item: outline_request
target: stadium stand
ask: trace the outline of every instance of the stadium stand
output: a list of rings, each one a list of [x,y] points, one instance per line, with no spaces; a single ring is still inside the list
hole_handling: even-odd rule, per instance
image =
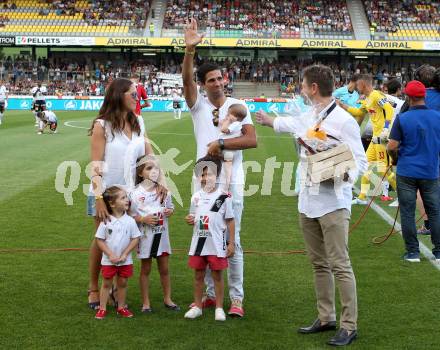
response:
[[[382,39],[389,40],[439,40],[440,36],[439,28],[440,24],[440,2],[436,1],[419,1],[415,0],[397,1],[388,1],[380,0],[366,1],[364,3],[367,16],[370,22],[372,38],[378,40]]]
[[[334,38],[353,39],[351,22],[345,1],[313,0],[289,1],[279,0],[267,1],[231,1],[227,0],[219,1],[209,0],[201,1],[179,0],[168,0],[165,14],[163,36],[182,36],[185,22],[190,16],[197,19],[202,29],[206,31],[208,37],[229,37],[242,38],[251,37],[274,38]]]
[[[0,3],[2,8],[0,20],[0,33],[8,33],[8,35],[46,35],[69,36],[119,36],[142,35],[147,21],[151,0],[119,0],[111,1],[96,0],[90,1],[82,0],[78,1],[66,0],[49,0],[43,1],[17,0],[15,1],[4,1]]]
[[[217,0],[116,0],[111,2],[102,0],[15,0],[0,0],[0,33],[11,35],[112,36],[144,36],[152,32],[148,25],[154,17],[162,18],[155,35],[164,37],[182,36],[185,22],[189,17],[195,17],[208,37],[233,38],[296,38],[331,39],[354,39],[353,25],[350,16],[354,18],[346,1],[310,0],[289,1],[285,0],[259,1]],[[150,95],[167,97],[171,83],[162,82],[161,74],[180,74],[181,53],[162,53],[160,59],[141,59],[145,53],[130,50],[130,54],[91,52],[81,58],[74,54],[65,53],[57,56],[54,52],[45,60],[16,55],[0,59],[0,80],[4,80],[15,94],[24,94],[39,81],[44,82],[51,93],[61,92],[67,95],[102,95],[107,84],[117,77],[131,77],[134,72],[139,73]],[[314,54],[304,54],[292,55],[279,52],[275,55],[241,54],[241,59],[226,51],[220,55],[209,59],[221,65],[228,91],[238,94],[242,85],[244,94],[254,90],[254,96],[275,94],[288,95],[299,91],[300,70],[307,65],[320,62],[331,66],[338,86],[346,83],[348,78],[355,72],[373,74],[378,88],[392,75],[404,82],[412,79],[415,66],[414,60],[402,59],[385,62],[378,58],[368,63],[357,61],[351,57],[340,61],[333,57],[312,58]],[[370,24],[372,37],[376,39],[419,40],[439,40],[439,1],[406,0],[398,3],[381,0],[365,1],[359,0],[348,3],[358,3],[364,18],[364,25],[367,36]],[[206,52],[197,57],[198,65],[206,59]],[[163,5],[163,11],[156,10],[156,16],[152,12]]]
[[[0,79],[6,82],[8,89],[15,94],[28,94],[30,89],[40,80],[47,86],[50,95],[61,93],[67,95],[102,95],[108,83],[119,77],[130,77],[135,73],[139,74],[149,95],[156,96],[169,96],[174,85],[181,72],[179,57],[168,56],[161,59],[161,65],[153,58],[134,59],[127,61],[117,56],[98,55],[97,53],[91,53],[80,61],[77,55],[67,55],[53,56],[49,59],[30,60],[29,56],[7,57],[0,61]],[[329,58],[324,62],[317,60],[300,58],[295,60],[287,57],[273,60],[262,59],[256,60],[249,60],[234,58],[211,58],[210,61],[216,63],[223,68],[223,73],[228,91],[236,96],[246,97],[254,90],[253,96],[267,95],[267,97],[286,96],[293,93],[298,94],[299,90],[300,71],[308,65],[316,63],[324,63],[330,66],[335,76],[336,87],[346,84],[350,76],[354,73],[372,73],[375,79],[375,83],[378,88],[391,77],[395,77],[404,82],[413,79],[416,63],[409,64],[405,63],[388,68],[370,63],[348,62],[344,65],[335,58]]]

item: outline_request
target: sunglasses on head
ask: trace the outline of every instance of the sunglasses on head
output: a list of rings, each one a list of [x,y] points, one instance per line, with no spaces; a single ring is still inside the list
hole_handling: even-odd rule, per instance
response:
[[[219,108],[217,108],[212,111],[212,114],[213,116],[212,121],[214,126],[217,127],[219,123]]]

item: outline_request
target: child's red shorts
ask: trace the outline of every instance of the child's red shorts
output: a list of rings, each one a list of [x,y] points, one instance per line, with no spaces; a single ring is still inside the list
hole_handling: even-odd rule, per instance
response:
[[[111,265],[104,265],[101,267],[102,275],[105,279],[109,279],[115,277],[113,276],[117,275],[124,278],[128,278],[132,276],[133,274],[133,265],[131,264],[129,265],[123,265],[119,266]]]
[[[228,262],[227,258],[219,257],[218,257],[214,255],[207,255],[205,256],[190,256],[189,259],[188,263],[189,267],[190,267],[197,270],[205,270],[208,265],[210,269],[214,271],[219,270],[224,270],[228,268]]]

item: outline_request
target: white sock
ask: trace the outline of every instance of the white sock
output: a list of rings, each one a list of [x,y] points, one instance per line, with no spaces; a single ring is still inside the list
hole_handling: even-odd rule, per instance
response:
[[[389,193],[389,182],[386,180],[385,179],[382,183],[383,195],[384,196],[388,197]]]
[[[178,109],[178,119],[182,118],[181,117],[181,111],[182,110]]]
[[[2,124],[3,113],[0,113],[0,124]]]

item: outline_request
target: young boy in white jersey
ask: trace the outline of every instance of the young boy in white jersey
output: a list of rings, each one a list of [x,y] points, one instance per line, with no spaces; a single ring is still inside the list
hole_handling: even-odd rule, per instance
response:
[[[132,312],[126,308],[126,297],[127,279],[133,275],[133,261],[131,256],[131,252],[138,244],[141,234],[135,221],[132,217],[128,216],[126,212],[129,207],[129,201],[126,192],[121,188],[117,186],[111,186],[104,192],[102,197],[110,214],[110,220],[105,223],[101,222],[96,232],[97,244],[99,248],[103,252],[101,261],[103,281],[100,293],[100,306],[95,316],[96,319],[104,319],[107,313],[106,307],[113,281],[114,276],[117,276],[116,282],[118,290],[117,296],[118,302],[117,314],[125,318],[129,318],[133,317]]]
[[[247,110],[245,106],[241,104],[233,104],[228,108],[228,112],[226,116],[220,123],[220,132],[219,139],[228,139],[238,137],[242,135],[241,131],[242,129],[242,122],[247,115]],[[236,151],[226,150],[222,151],[224,162],[226,179],[225,184],[225,190],[228,191],[231,179],[232,171],[232,162]],[[215,119],[214,122],[215,125]]]
[[[214,282],[216,298],[215,321],[226,321],[226,316],[223,309],[224,289],[223,271],[229,266],[227,258],[233,256],[235,249],[235,228],[234,215],[231,198],[217,187],[217,181],[221,171],[221,164],[219,160],[207,156],[198,160],[196,164],[195,173],[201,184],[201,190],[192,195],[190,212],[185,219],[187,223],[194,226],[188,265],[195,270],[194,297],[195,305],[185,314],[185,318],[193,319],[202,316],[202,299],[204,287],[204,279],[207,266],[210,268]]]
[[[57,123],[58,121],[56,116],[54,112],[45,110],[43,111],[37,112],[38,122],[39,120],[38,130],[38,134],[42,134],[44,130],[48,125],[50,130],[53,133],[57,133]]]

